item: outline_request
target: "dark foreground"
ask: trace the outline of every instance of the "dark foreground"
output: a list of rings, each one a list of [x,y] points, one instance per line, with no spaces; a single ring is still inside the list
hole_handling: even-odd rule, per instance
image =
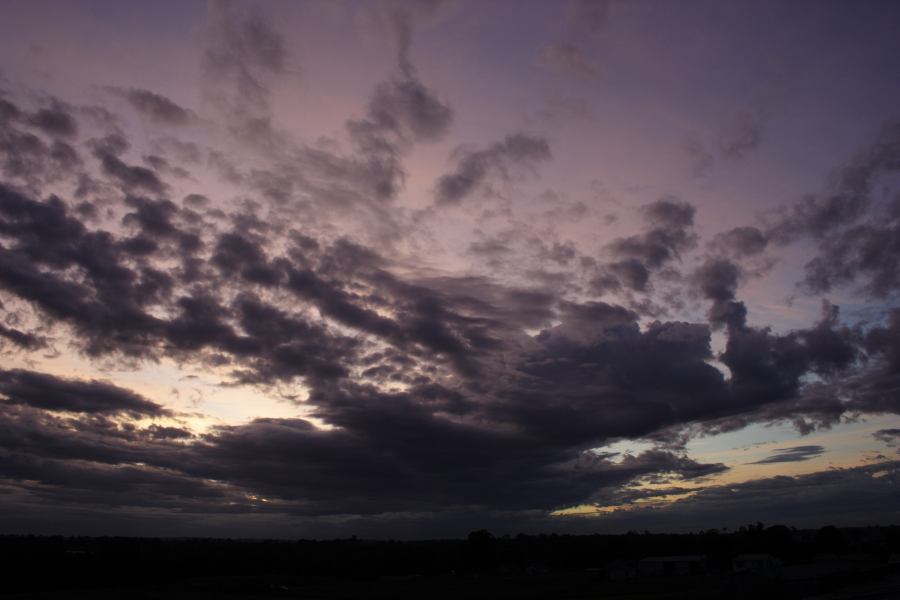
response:
[[[240,540],[0,536],[0,595],[13,598],[448,598],[755,598],[900,599],[900,527],[804,530],[755,525],[732,532],[711,531],[680,535],[653,534],[495,537],[485,531],[473,532],[467,539],[411,542],[344,540],[320,541],[257,541]]]

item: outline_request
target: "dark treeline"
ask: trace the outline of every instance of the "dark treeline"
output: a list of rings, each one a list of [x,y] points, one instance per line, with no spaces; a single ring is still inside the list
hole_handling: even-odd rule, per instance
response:
[[[369,541],[354,539],[319,541],[133,538],[115,537],[0,536],[0,560],[5,572],[3,587],[9,593],[60,590],[84,590],[142,585],[162,587],[200,581],[227,581],[230,590],[240,589],[240,577],[254,585],[265,579],[273,590],[288,589],[291,582],[314,579],[358,582],[391,580],[414,576],[421,578],[526,577],[562,573],[592,573],[602,579],[602,567],[613,561],[664,555],[706,555],[711,570],[728,571],[733,557],[745,553],[768,553],[789,565],[808,562],[824,555],[866,555],[880,561],[900,551],[900,527],[837,528],[828,526],[818,530],[798,530],[779,525],[767,527],[757,523],[732,531],[711,530],[689,534],[630,533],[621,535],[524,535],[496,537],[486,530],[472,532],[463,540],[401,541]]]

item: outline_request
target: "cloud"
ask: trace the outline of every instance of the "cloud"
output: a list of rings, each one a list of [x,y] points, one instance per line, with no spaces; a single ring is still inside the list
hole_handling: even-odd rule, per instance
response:
[[[695,210],[692,205],[674,197],[664,197],[641,208],[642,216],[649,227],[645,233],[617,239],[607,245],[606,252],[614,259],[602,266],[594,279],[594,286],[600,292],[622,288],[638,292],[647,292],[650,288],[652,275],[681,257],[681,253],[696,245],[697,236],[692,230]]]
[[[564,323],[532,339],[521,328],[546,326],[554,316],[554,294],[507,288],[487,281],[454,277],[414,281],[391,276],[387,259],[348,241],[327,245],[300,238],[283,256],[274,255],[254,223],[205,236],[211,243],[191,246],[188,251],[208,258],[208,267],[192,275],[175,270],[168,277],[113,253],[126,238],[87,227],[58,198],[38,201],[5,189],[0,207],[6,237],[0,279],[6,289],[70,326],[90,352],[166,356],[230,366],[236,381],[269,385],[302,377],[311,390],[307,402],[314,416],[336,428],[324,431],[303,420],[259,419],[247,425],[218,428],[180,452],[179,466],[173,468],[167,444],[183,438],[147,432],[140,437],[140,455],[132,442],[121,442],[120,427],[96,432],[111,454],[100,463],[134,456],[121,468],[79,466],[69,472],[84,479],[70,491],[83,501],[80,490],[97,489],[97,502],[172,505],[180,489],[203,489],[209,479],[282,500],[284,511],[309,515],[349,512],[375,514],[400,510],[436,512],[458,505],[507,510],[559,507],[585,501],[601,489],[660,472],[688,478],[708,476],[722,470],[662,451],[618,464],[585,456],[583,446],[621,436],[649,434],[660,427],[702,417],[728,392],[719,372],[709,365],[708,330],[702,326],[662,322],[641,333],[632,312],[609,304],[564,305]],[[38,380],[62,395],[7,394],[36,409],[111,412],[114,399],[133,410],[155,411],[121,389],[62,381],[33,373],[14,377],[14,384]],[[128,196],[121,223],[153,242],[143,261],[168,260],[167,248],[183,248],[187,214],[171,201]],[[48,494],[66,473],[64,457],[18,457],[10,476],[42,482],[32,493]],[[692,209],[662,202],[645,210],[648,220],[664,229],[691,223]],[[107,488],[141,480],[158,492],[130,500],[121,492]],[[296,301],[274,306],[268,299],[276,288],[293,295]],[[502,385],[483,386],[480,373],[506,372]],[[394,482],[373,494],[372,478]],[[315,308],[325,321],[310,322],[307,308]],[[355,332],[352,338],[337,333],[327,322]],[[405,384],[405,392],[387,391],[392,382]],[[501,354],[513,363],[498,372]],[[86,277],[72,278],[72,264]],[[223,510],[215,502],[203,510]],[[299,480],[315,484],[297,489]]]
[[[767,248],[769,241],[764,232],[757,227],[749,226],[741,226],[716,235],[712,242],[712,246],[719,252],[737,259],[754,256],[760,254]]]
[[[724,465],[699,463],[680,453],[659,449],[617,461],[583,451],[618,438],[651,436],[663,430],[746,414],[758,406],[777,407],[794,397],[800,376],[819,361],[817,337],[781,339],[765,332],[743,331],[739,348],[731,341],[723,360],[734,373],[730,383],[710,364],[709,328],[690,323],[654,323],[641,330],[636,314],[622,307],[600,303],[554,305],[554,295],[508,289],[488,281],[460,278],[412,281],[391,276],[386,259],[347,241],[330,245],[298,240],[290,261],[274,255],[252,228],[218,232],[208,247],[210,271],[198,273],[201,281],[229,283],[206,291],[136,295],[128,290],[142,279],[131,269],[116,272],[116,261],[96,262],[81,253],[105,238],[76,223],[60,203],[34,201],[8,191],[4,212],[25,242],[30,228],[55,223],[57,247],[16,247],[9,258],[39,260],[44,278],[55,271],[56,285],[76,285],[54,269],[78,260],[89,275],[82,307],[65,310],[53,303],[80,295],[32,297],[58,318],[74,323],[97,351],[142,351],[199,360],[205,355],[230,365],[237,381],[267,384],[303,377],[310,390],[306,403],[313,416],[333,427],[322,430],[306,420],[259,418],[246,424],[217,427],[186,445],[190,432],[82,421],[76,431],[48,413],[17,413],[17,427],[40,427],[42,444],[19,450],[3,472],[26,492],[55,502],[86,506],[181,507],[207,514],[259,511],[247,496],[268,497],[272,514],[297,516],[421,514],[432,520],[457,509],[525,514],[592,501],[624,485],[647,478],[699,480],[724,471]],[[110,384],[66,381],[43,374],[11,372],[4,396],[28,409],[102,415],[134,412],[160,416],[160,407]],[[132,199],[127,223],[164,244],[175,243],[182,226],[180,209],[168,202]],[[691,225],[693,208],[663,201],[645,209],[647,221],[664,230]],[[347,338],[287,305],[272,305],[268,299],[275,288],[292,293],[303,307],[313,307],[327,320],[357,333]],[[125,322],[91,316],[125,301],[134,312]],[[147,302],[164,308],[168,318],[148,315]],[[545,327],[537,337],[523,334],[522,327]],[[836,317],[831,313],[822,326],[834,330]],[[7,289],[29,298],[27,289],[8,285]],[[215,293],[236,290],[231,302]],[[25,214],[46,215],[31,222]],[[402,382],[403,392],[388,387]]]
[[[405,176],[400,157],[411,141],[436,141],[444,137],[451,125],[453,111],[412,75],[403,78],[378,84],[369,102],[366,119],[347,121],[347,130],[361,155],[362,161],[352,166],[362,181],[370,187],[379,199],[393,199],[402,187]]]
[[[884,441],[891,441],[895,438],[900,437],[900,429],[882,429],[873,434],[873,436]]]
[[[870,196],[874,184],[878,178],[900,169],[900,123],[886,123],[877,133],[873,140],[856,154],[852,160],[837,172],[830,186],[829,193],[821,196],[808,196],[801,202],[791,207],[784,219],[773,227],[773,234],[784,240],[790,240],[803,233],[819,239],[837,229],[849,226],[865,215],[872,201]]]
[[[709,320],[714,327],[726,327],[730,330],[739,330],[744,327],[746,320],[746,309],[743,303],[735,299],[737,288],[743,274],[739,266],[735,263],[726,259],[709,259],[694,273],[693,278],[701,293],[708,299],[714,301],[708,312]]]
[[[719,133],[717,144],[720,153],[725,159],[737,160],[745,158],[761,144],[767,119],[766,115],[759,111],[744,110],[736,113]]]
[[[585,54],[575,45],[568,43],[551,43],[543,46],[535,61],[538,66],[554,71],[561,74],[587,80],[599,78],[599,67],[597,63]]]
[[[770,456],[747,464],[768,464],[790,462],[800,462],[809,460],[817,457],[825,452],[824,447],[819,445],[805,445],[803,446],[798,446],[773,450]]]
[[[539,163],[551,159],[550,145],[544,139],[523,134],[515,134],[508,136],[485,149],[473,151],[461,150],[458,154],[458,163],[455,171],[441,176],[437,182],[436,201],[438,206],[457,205],[473,193],[494,174],[508,180],[512,168],[533,168]]]
[[[827,193],[808,196],[793,206],[772,226],[768,236],[782,244],[809,237],[817,244],[817,255],[806,264],[805,287],[809,292],[820,293],[857,283],[863,293],[879,298],[885,298],[900,287],[900,250],[896,242],[900,228],[900,203],[894,198],[876,197],[876,184],[900,171],[900,123],[891,122],[884,125],[872,141],[835,175]]]
[[[49,410],[88,413],[114,414],[123,412],[135,415],[159,416],[169,414],[168,410],[157,404],[122,388],[106,382],[96,381],[83,381],[59,378],[38,372],[15,369],[0,371],[0,393],[5,397],[6,401]]]
[[[350,397],[331,392],[321,412],[332,412],[340,428],[321,431],[302,419],[257,419],[244,425],[219,427],[194,444],[183,444],[183,432],[173,428],[174,435],[160,435],[160,427],[139,428],[99,418],[72,420],[23,409],[5,413],[0,445],[13,453],[0,466],[3,474],[37,496],[89,506],[187,506],[206,514],[254,511],[246,501],[235,503],[235,496],[250,495],[271,499],[270,512],[312,516],[339,514],[375,515],[405,511],[439,514],[457,507],[502,507],[509,511],[529,510],[536,504],[567,505],[602,487],[661,473],[674,478],[698,479],[725,470],[723,465],[704,464],[664,451],[652,451],[614,463],[604,458],[574,453],[545,453],[516,433],[499,434],[483,428],[431,418],[425,408],[404,395],[384,395],[360,388]],[[14,446],[14,439],[30,439],[27,445]],[[390,486],[373,485],[379,481],[392,481]],[[501,476],[504,486],[490,484]]]
[[[113,180],[127,191],[135,190],[158,194],[163,194],[166,190],[166,186],[154,170],[144,167],[126,164],[119,156],[128,148],[128,142],[124,137],[118,134],[112,134],[94,142],[93,147],[93,155],[99,160],[102,172]]]
[[[611,0],[570,0],[567,5],[566,10],[566,15],[569,22],[573,27],[583,29],[591,33],[595,34],[604,30],[610,20]]]
[[[47,184],[56,183],[79,174],[82,166],[81,156],[70,143],[78,130],[77,121],[60,102],[47,109],[41,109],[27,117],[25,111],[9,100],[3,100],[5,108],[2,118],[3,126],[0,130],[0,170],[8,182],[16,182],[29,189],[38,189]],[[31,126],[55,138],[50,143],[28,130]]]
[[[45,347],[46,343],[41,337],[31,333],[21,331],[15,328],[0,325],[0,336],[8,340],[18,347],[28,350],[33,350]]]
[[[111,512],[122,518],[148,508],[175,519],[262,515],[274,522],[380,530],[455,527],[477,520],[538,527],[578,527],[548,520],[548,512],[585,503],[622,502],[636,509],[650,484],[673,493],[706,486],[664,515],[713,508],[716,497],[741,511],[748,506],[712,481],[728,467],[694,459],[685,452],[687,440],[760,423],[789,422],[804,434],[860,415],[898,414],[900,313],[890,311],[861,326],[845,326],[836,307],[824,301],[820,321],[788,332],[749,322],[741,288],[755,277],[755,265],[788,242],[813,238],[828,268],[809,267],[811,290],[862,281],[870,294],[891,294],[896,201],[876,194],[877,181],[896,172],[892,129],[836,176],[834,205],[822,196],[802,202],[766,225],[733,227],[701,247],[700,204],[665,195],[639,208],[641,227],[608,239],[592,235],[592,211],[560,191],[551,224],[519,207],[483,217],[475,234],[460,239],[474,265],[471,272],[449,269],[432,238],[454,232],[456,215],[412,210],[401,195],[417,145],[448,140],[455,111],[411,64],[412,31],[439,13],[438,3],[389,4],[398,62],[331,139],[297,140],[269,108],[277,78],[290,71],[287,42],[269,20],[241,4],[211,4],[204,65],[213,108],[226,123],[197,138],[186,125],[200,117],[151,90],[119,88],[153,135],[130,136],[110,109],[0,97],[0,278],[6,319],[0,327],[5,355],[32,367],[0,370],[0,472],[15,510]],[[98,364],[131,367],[156,361],[202,370],[233,390],[249,388],[286,403],[306,418],[255,417],[194,432],[165,398],[155,401],[111,382],[58,377],[39,367],[55,360],[35,353],[53,343]],[[536,169],[553,156],[546,138],[517,132],[480,147],[459,147],[433,190],[437,209],[461,204]],[[789,492],[808,483],[823,493],[812,500],[833,511],[846,489],[824,476],[738,485],[751,499],[772,488],[789,504]],[[759,145],[763,122],[741,115],[713,149],[721,157],[742,158]],[[580,44],[545,46],[547,65],[580,77],[598,76]],[[609,15],[607,3],[575,3],[581,34],[602,32]],[[820,446],[796,446],[758,462],[804,461],[825,452]],[[637,455],[605,455],[598,448],[632,438],[655,444]],[[887,497],[872,471],[847,471],[874,499]],[[705,321],[680,303],[699,299],[708,310]],[[568,228],[589,230],[579,241]],[[585,256],[585,239],[597,255]]]
[[[207,45],[203,58],[203,66],[213,89],[224,89],[228,98],[243,116],[265,114],[268,109],[270,92],[269,87],[272,78],[285,72],[289,56],[284,38],[261,13],[245,5],[229,0],[215,0],[209,3],[207,29]]]
[[[433,96],[432,92],[414,78],[409,78],[382,83],[377,87],[369,105],[368,113],[371,120],[383,129],[395,131],[416,140],[432,141],[441,139],[446,133],[451,123],[453,114],[450,108]]]
[[[182,126],[191,123],[195,118],[191,112],[183,108],[165,96],[148,90],[135,88],[124,90],[114,89],[117,93],[121,94],[134,109],[144,117],[159,124],[175,126]]]
[[[401,70],[406,76],[411,77],[415,76],[415,68],[410,57],[410,52],[416,27],[424,23],[435,20],[446,8],[452,4],[452,0],[387,0],[380,3],[381,14],[392,34],[397,47],[397,62]]]
[[[77,133],[78,129],[76,121],[63,104],[57,100],[53,100],[49,108],[43,108],[36,111],[27,117],[27,122],[34,127],[49,135],[67,138],[73,138]]]
[[[875,439],[883,442],[890,447],[897,447],[900,443],[900,429],[894,428],[892,429],[881,429],[872,434]],[[899,448],[897,452],[900,452]]]
[[[623,531],[636,526],[671,531],[671,522],[677,522],[681,531],[727,526],[733,529],[749,520],[782,523],[798,527],[817,527],[824,523],[864,526],[876,522],[891,522],[897,518],[896,502],[898,498],[896,488],[900,464],[893,462],[843,469],[833,469],[800,476],[778,476],[734,484],[710,486],[696,493],[667,505],[648,508],[615,511],[600,518],[606,527],[616,527]]]
[[[272,29],[271,25],[259,14],[243,12],[232,2],[225,0],[218,0],[211,4],[213,47],[209,48],[205,55],[207,66],[215,71],[231,74],[236,71],[241,75],[251,76],[247,71],[253,68],[258,68],[270,71],[278,71],[284,68],[286,53],[283,37]]]
[[[675,321],[640,322],[638,313],[614,302],[574,301],[550,286],[517,287],[487,278],[400,268],[392,257],[360,243],[267,215],[259,203],[228,207],[194,194],[180,203],[167,197],[168,186],[147,197],[139,176],[103,167],[102,157],[124,157],[129,145],[123,135],[110,135],[87,142],[101,162],[99,173],[123,191],[102,222],[60,196],[37,197],[7,186],[0,188],[0,287],[52,324],[66,327],[70,343],[91,357],[161,359],[214,368],[230,383],[285,390],[287,400],[303,403],[311,420],[259,418],[243,424],[216,427],[198,436],[169,422],[144,425],[131,417],[174,418],[156,403],[111,384],[62,379],[36,371],[3,373],[16,428],[41,441],[18,451],[5,465],[7,478],[26,493],[54,502],[87,505],[180,507],[206,514],[258,511],[314,518],[339,514],[386,515],[401,512],[438,520],[463,507],[481,515],[505,513],[509,519],[604,498],[640,481],[699,481],[725,471],[724,465],[699,463],[678,450],[685,436],[724,431],[751,423],[789,420],[801,428],[830,425],[847,413],[896,411],[886,384],[894,374],[893,321],[863,333],[841,326],[835,308],[825,304],[820,324],[780,335],[711,310],[710,324]],[[360,126],[399,155],[410,143],[439,139],[449,126],[451,112],[416,80],[402,77],[377,86]],[[602,265],[633,289],[640,288],[611,266],[630,261],[655,277],[697,244],[694,205],[666,196],[640,209],[646,230],[609,243],[610,262]],[[441,179],[445,202],[461,202],[478,188],[550,159],[547,141],[518,134],[481,150],[460,151],[456,170]],[[744,308],[737,295],[743,269],[727,258],[711,258],[685,281],[716,306]],[[369,155],[362,144],[351,158],[322,152],[322,185],[341,184]],[[587,451],[618,439],[655,439],[661,447],[619,461]],[[282,176],[305,192],[308,182],[276,164],[247,174],[259,191],[283,192]],[[721,238],[738,255],[759,245],[752,230]],[[726,324],[726,351],[715,357],[710,346],[711,326]],[[845,375],[864,349],[872,366],[853,381]],[[813,373],[840,394],[803,383]],[[251,495],[273,500],[267,509],[246,500]],[[575,260],[560,244],[561,265]],[[716,358],[729,369],[730,377],[709,363]]]
[[[745,100],[745,106],[730,114],[714,127],[707,136],[692,135],[684,142],[684,149],[691,161],[693,176],[698,177],[706,175],[719,160],[735,162],[744,160],[756,152],[763,143],[765,134],[774,113],[774,109],[782,92],[783,83],[777,78],[765,85],[761,92]]]

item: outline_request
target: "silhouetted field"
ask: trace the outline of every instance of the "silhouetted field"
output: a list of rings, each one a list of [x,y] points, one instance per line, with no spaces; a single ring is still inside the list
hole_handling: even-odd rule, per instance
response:
[[[466,540],[398,541],[367,541],[355,539],[312,541],[90,537],[0,536],[3,595],[22,598],[218,598],[601,598],[793,598],[822,596],[829,598],[900,598],[900,574],[896,560],[900,547],[900,527],[836,528],[801,530],[756,524],[732,532],[712,530],[694,534],[554,535],[495,537],[485,530],[470,533]],[[764,557],[774,565],[767,571],[736,571],[739,557]],[[672,566],[688,559],[695,561],[682,575]],[[658,565],[659,572],[648,572],[646,566]]]

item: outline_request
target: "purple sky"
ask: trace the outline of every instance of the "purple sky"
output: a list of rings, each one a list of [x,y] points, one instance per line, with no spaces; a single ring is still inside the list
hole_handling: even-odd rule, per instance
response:
[[[900,10],[895,2],[550,1],[52,2],[21,0],[0,5],[0,526],[7,532],[177,535],[434,537],[468,532],[676,530],[735,526],[758,520],[804,526],[897,522],[900,431],[900,76]]]

